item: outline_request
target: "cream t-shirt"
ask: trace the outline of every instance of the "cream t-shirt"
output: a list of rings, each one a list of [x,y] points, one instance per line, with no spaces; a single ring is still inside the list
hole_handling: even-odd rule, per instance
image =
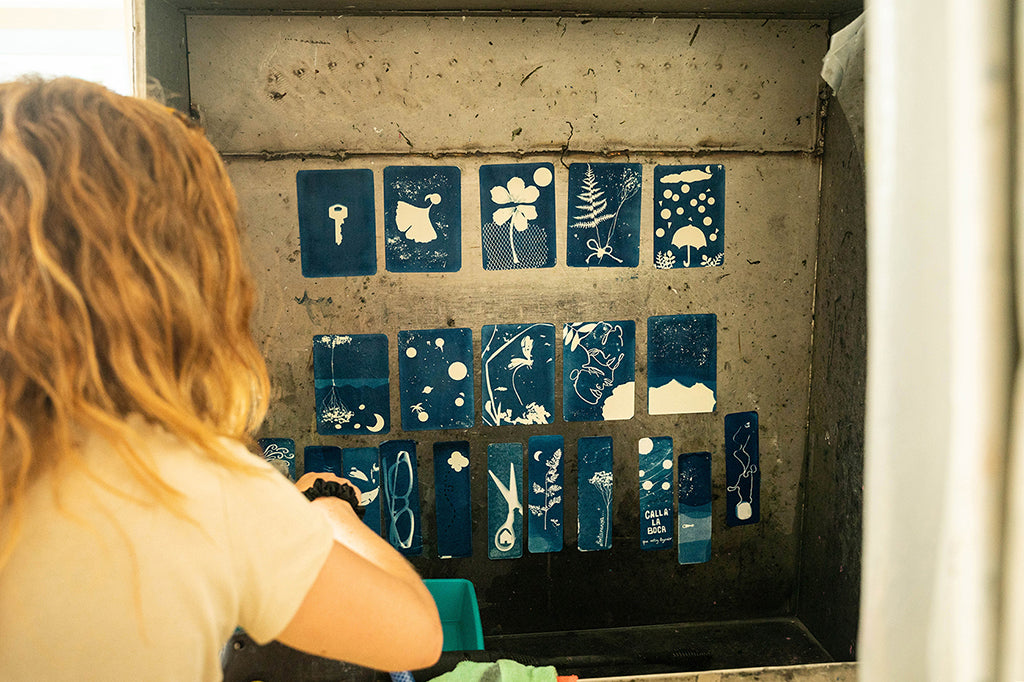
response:
[[[213,464],[161,429],[135,419],[131,422],[144,433],[162,478],[186,495],[185,509],[194,523],[175,516],[161,505],[131,503],[77,471],[63,478],[56,498],[49,478],[42,479],[29,490],[23,535],[8,566],[0,570],[0,681],[111,680],[221,680],[220,650],[238,625],[260,644],[275,638],[289,623],[322,567],[333,542],[327,521],[286,478],[239,444],[230,445],[234,454],[261,468],[258,474],[238,473]],[[107,483],[124,490],[139,490],[101,438],[86,439],[85,460]]]

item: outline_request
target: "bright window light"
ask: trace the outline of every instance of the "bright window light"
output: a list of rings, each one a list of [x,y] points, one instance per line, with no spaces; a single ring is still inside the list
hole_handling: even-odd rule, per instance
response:
[[[127,0],[0,0],[0,82],[31,74],[45,76],[72,76],[101,83],[122,94],[132,94],[132,71]]]

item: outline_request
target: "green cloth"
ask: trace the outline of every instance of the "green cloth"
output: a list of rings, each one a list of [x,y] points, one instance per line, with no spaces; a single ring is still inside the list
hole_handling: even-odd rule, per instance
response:
[[[557,674],[555,668],[551,666],[536,667],[524,665],[511,660],[501,659],[496,662],[484,662],[462,661],[450,672],[434,678],[433,682],[556,682]]]

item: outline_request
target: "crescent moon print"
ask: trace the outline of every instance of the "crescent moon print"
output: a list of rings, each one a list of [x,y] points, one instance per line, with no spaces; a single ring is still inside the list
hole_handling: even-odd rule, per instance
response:
[[[318,334],[313,340],[314,395],[316,404],[317,433],[323,435],[349,435],[367,433],[383,434],[390,430],[390,392],[387,336],[382,334],[353,335],[333,334]]]

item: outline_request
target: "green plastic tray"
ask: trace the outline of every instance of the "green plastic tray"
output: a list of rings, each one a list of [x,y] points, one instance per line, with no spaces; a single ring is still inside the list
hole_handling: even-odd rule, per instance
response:
[[[468,579],[425,579],[424,582],[436,602],[443,628],[444,641],[442,651],[450,651],[484,650],[484,644],[481,624],[474,586]]]

